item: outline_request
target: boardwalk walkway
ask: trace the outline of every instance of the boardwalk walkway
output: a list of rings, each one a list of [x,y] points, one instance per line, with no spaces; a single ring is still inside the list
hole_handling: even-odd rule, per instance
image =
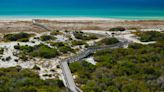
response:
[[[123,46],[128,43],[124,42],[120,42],[120,43],[112,45],[107,46],[93,47],[89,48],[86,50],[82,52],[77,55],[64,60],[60,62],[61,70],[62,68],[63,73],[66,83],[67,87],[69,88],[71,92],[82,92],[81,90],[76,87],[78,86],[76,86],[70,70],[68,64],[69,63],[76,62],[74,61],[79,61],[91,54],[95,52],[95,51],[107,49],[111,49],[123,47]]]
[[[37,23],[37,19],[33,19],[32,21],[33,25],[35,25],[45,29],[49,31],[53,31],[53,29],[52,29],[46,25],[39,23]]]
[[[71,92],[78,92],[76,88],[76,86],[73,78],[71,72],[67,63],[68,62],[60,62],[60,67],[61,65],[62,72],[64,76],[65,81],[67,86]]]
[[[71,73],[71,71],[68,65],[68,63],[72,63],[76,61],[79,61],[91,54],[95,52],[95,51],[107,49],[111,49],[123,47],[124,45],[128,44],[128,41],[124,40],[126,39],[121,39],[121,42],[113,45],[103,46],[95,47],[91,47],[80,53],[76,55],[69,58],[65,59],[60,62],[60,66],[62,70],[63,76],[64,74],[64,79],[66,83],[66,87],[70,89],[68,90],[71,92],[82,92],[76,85],[74,81],[73,77]],[[33,20],[33,24],[43,28],[49,31],[52,31],[52,29],[47,26],[36,22],[36,20]]]

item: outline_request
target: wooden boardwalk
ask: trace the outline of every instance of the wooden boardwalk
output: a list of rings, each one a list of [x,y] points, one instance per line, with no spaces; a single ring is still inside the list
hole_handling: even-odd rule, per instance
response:
[[[125,42],[120,42],[120,43],[112,45],[107,46],[93,47],[89,48],[86,50],[82,52],[77,55],[71,57],[60,62],[60,64],[64,77],[67,87],[69,88],[71,92],[83,92],[78,88],[77,87],[75,84],[73,77],[71,73],[71,70],[69,68],[68,63],[71,63],[82,60],[82,59],[95,52],[95,51],[107,49],[111,49],[123,47],[125,44],[129,44]]]
[[[33,19],[32,21],[33,25],[35,25],[45,29],[49,31],[53,31],[53,29],[52,29],[46,25],[39,23],[37,23],[37,19]]]
[[[91,47],[80,53],[76,55],[63,60],[60,62],[59,61],[60,65],[60,66],[62,70],[62,74],[64,75],[64,79],[66,83],[66,87],[68,88],[70,92],[81,92],[83,91],[79,89],[76,85],[74,81],[73,77],[71,73],[71,71],[68,65],[68,63],[71,63],[82,60],[83,59],[89,55],[95,52],[95,51],[107,49],[112,49],[117,48],[124,47],[124,45],[128,44],[128,41],[124,39],[121,39],[121,42],[113,45],[103,46],[96,47],[98,46]],[[52,29],[47,26],[40,23],[37,23],[36,20],[34,20],[32,21],[34,25],[41,27],[49,31],[52,31]]]

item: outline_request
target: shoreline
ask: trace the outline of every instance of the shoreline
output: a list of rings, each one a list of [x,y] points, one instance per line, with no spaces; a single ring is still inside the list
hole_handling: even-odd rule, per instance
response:
[[[32,21],[34,19],[44,20],[57,21],[124,21],[124,19],[120,19],[110,18],[106,18],[92,17],[47,17],[49,16],[45,17],[47,16],[43,17],[38,16],[40,17],[34,17],[28,16],[24,17],[20,16],[21,17],[17,16],[2,16],[4,17],[0,16],[0,20],[1,22],[4,21],[5,23],[5,21],[9,22],[10,21]]]
[[[51,16],[0,16],[0,22],[8,22],[12,21],[10,22],[19,21],[32,21],[34,19],[46,20],[53,21],[109,21],[113,22],[118,21],[154,21],[152,20],[159,21],[164,21],[164,17],[123,17],[125,18],[121,17],[119,18],[115,17],[117,18],[100,17],[75,17],[77,16],[73,17],[64,17],[60,16],[62,17],[54,16],[55,17]]]

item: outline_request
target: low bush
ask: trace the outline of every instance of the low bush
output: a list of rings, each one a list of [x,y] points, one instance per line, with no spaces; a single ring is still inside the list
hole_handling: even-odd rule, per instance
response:
[[[68,45],[68,44],[61,42],[54,42],[56,43],[52,42],[51,41],[50,45],[58,49],[59,51],[60,52],[66,54],[64,53],[73,52],[75,51],[69,46]]]
[[[20,52],[18,56],[20,60],[21,59],[23,61],[27,61],[28,60],[28,56],[23,52]]]
[[[127,30],[123,27],[116,27],[109,29],[109,31],[123,31]]]
[[[52,58],[56,57],[58,54],[57,50],[53,48],[51,48],[46,45],[37,45],[39,46],[34,46],[34,50],[29,54],[32,55],[34,57],[41,57],[49,59]]]
[[[56,38],[54,36],[48,35],[42,35],[40,38],[40,40],[45,41],[51,40],[55,40]]]
[[[83,41],[72,41],[72,45],[75,46],[80,45],[84,45],[87,44]]]
[[[4,50],[4,48],[0,48],[0,54],[3,54]]]
[[[67,46],[61,46],[63,47],[59,47],[59,51],[63,53],[74,52],[74,51],[71,47]]]
[[[53,31],[49,34],[52,35],[59,35],[64,34],[58,30],[54,30],[56,31]]]
[[[12,34],[8,34],[4,36],[4,39],[7,41],[16,41],[25,42],[29,41],[29,39],[32,35],[33,34],[29,34],[27,33],[22,32],[20,33]]]
[[[84,33],[82,32],[73,32],[74,35],[76,39],[83,39],[84,37]]]
[[[95,35],[91,34],[90,33],[86,39],[87,40],[95,40],[99,38]]]
[[[36,65],[31,69],[38,70],[40,70],[40,67]]]
[[[58,48],[59,47],[65,46],[66,45],[62,42],[51,42],[50,45]]]
[[[0,68],[0,82],[1,80],[0,87],[0,92],[67,92],[66,88],[64,86],[63,82],[61,80],[57,79],[52,79],[44,80],[40,79],[38,74],[34,72],[29,69],[23,69],[20,67],[12,67],[8,68]]]
[[[19,39],[18,41],[23,42],[28,42],[30,40],[27,38],[21,38],[23,39]]]
[[[82,32],[75,32],[73,33],[76,39],[85,40],[94,40],[99,38],[95,35],[93,34],[86,34]]]
[[[35,47],[24,45],[26,46],[20,46],[18,45],[14,46],[15,49],[20,50],[21,54],[20,52],[20,56],[26,57],[25,56],[24,54],[25,54],[35,57],[41,57],[49,59],[49,58],[53,58],[58,55],[58,53],[56,49],[52,48],[49,47],[49,46],[42,44],[38,45],[33,46]]]
[[[115,38],[105,38],[103,39],[96,44],[101,45],[110,45],[115,44],[119,42],[119,40]]]
[[[95,51],[97,52],[93,54],[96,65],[92,65],[91,63],[87,64],[88,62],[87,63],[83,61],[79,62],[76,62],[69,64],[72,72],[76,77],[75,81],[84,92],[163,92],[164,89],[162,79],[164,78],[163,74],[164,74],[163,68],[164,64],[164,43],[162,42],[158,42],[154,44],[144,45],[135,43],[130,45],[129,46],[128,48],[124,48],[110,49]]]
[[[143,42],[156,41],[164,41],[164,33],[162,33],[154,31],[151,31],[147,32],[141,32],[136,35],[139,36],[141,41]]]

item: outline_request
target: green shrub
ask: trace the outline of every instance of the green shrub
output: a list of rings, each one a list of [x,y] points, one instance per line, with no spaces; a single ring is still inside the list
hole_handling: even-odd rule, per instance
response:
[[[136,35],[138,35],[139,36],[141,41],[143,42],[156,41],[164,41],[164,33],[162,33],[154,31],[151,31],[147,32],[142,32]]]
[[[76,39],[83,39],[84,38],[83,34],[85,33],[82,32],[75,32],[73,33]]]
[[[91,34],[88,36],[88,40],[94,40],[99,38],[95,35]]]
[[[63,53],[72,52],[74,51],[71,47],[67,46],[61,46],[63,47],[59,47],[59,51]]]
[[[56,43],[52,42],[49,44],[52,46],[58,47],[56,48],[61,47],[66,45],[62,42],[54,42]]]
[[[45,45],[36,45],[38,46],[34,46],[34,50],[29,54],[32,55],[34,57],[40,57],[47,58],[47,59],[56,57],[58,54],[57,50],[53,48],[51,48]]]
[[[28,56],[23,53],[19,53],[19,59],[21,59],[23,61],[27,61],[28,60]]]
[[[20,46],[18,45],[14,46],[15,49],[20,50],[21,54],[20,52],[20,58],[23,58],[21,59],[26,60],[25,56],[26,57],[25,53],[26,54],[34,57],[40,57],[47,58],[47,59],[56,57],[58,54],[57,50],[53,48],[50,48],[49,46],[42,44],[38,45],[33,46],[35,47],[24,45],[26,46]]]
[[[161,82],[156,82],[162,77],[164,73],[163,69],[164,63],[164,43],[162,42],[156,42],[158,43],[148,45],[134,44],[131,45],[127,48],[108,49],[100,51],[98,51],[92,56],[94,56],[94,60],[97,62],[95,66],[91,64],[92,65],[86,64],[80,64],[84,61],[79,62],[75,62],[70,64],[70,68],[73,73],[77,76],[75,80],[77,84],[79,84],[81,88],[84,92],[146,92],[163,91],[163,87],[161,86]]]
[[[52,35],[60,35],[64,33],[60,32],[58,31],[60,30],[56,30],[54,31],[53,31],[49,34]]]
[[[38,70],[40,70],[40,67],[36,65],[31,69]]]
[[[0,48],[0,54],[3,54],[4,50],[4,48]]]
[[[18,41],[25,42],[29,41],[29,38],[33,35],[31,34],[27,34],[29,33],[20,32],[22,33],[12,34],[8,34],[4,36],[4,39],[7,41]]]
[[[116,27],[109,29],[109,31],[123,31],[127,30],[123,27]]]
[[[9,68],[0,68],[0,76],[1,74],[0,79],[1,83],[0,84],[0,91],[3,92],[67,92],[65,87],[64,86],[62,81],[58,79],[55,79],[43,80],[39,78],[39,75],[29,69],[23,69],[20,67],[11,67]]]
[[[73,33],[76,39],[87,40],[94,40],[99,38],[95,35],[93,34],[86,34],[82,32],[75,32]]]
[[[87,44],[83,41],[72,41],[72,45],[74,46],[81,45]]]
[[[51,40],[55,40],[56,38],[54,36],[48,35],[42,35],[40,38],[40,40],[45,41]]]
[[[102,39],[102,40],[98,42],[98,45],[110,45],[115,44],[119,42],[119,40],[115,38],[106,38]]]
[[[34,49],[32,46],[24,45],[26,46],[15,45],[14,48],[23,52],[28,53],[32,52]]]
[[[137,49],[144,47],[143,46],[142,44],[134,43],[132,45],[131,43],[128,47],[130,48]]]
[[[30,40],[27,38],[21,38],[23,39],[19,39],[18,41],[23,42],[28,42]]]

